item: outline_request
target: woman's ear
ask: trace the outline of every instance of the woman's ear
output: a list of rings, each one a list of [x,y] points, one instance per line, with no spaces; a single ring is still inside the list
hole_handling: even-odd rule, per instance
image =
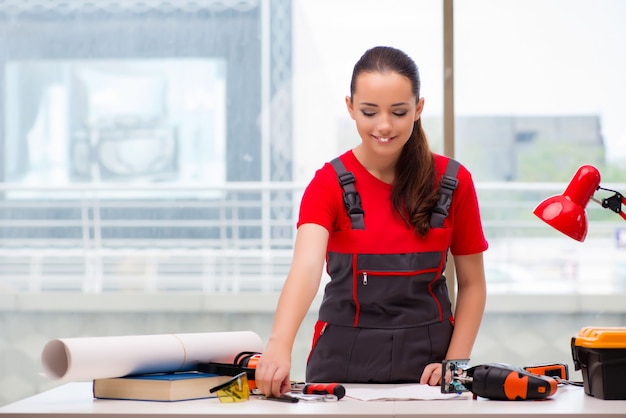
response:
[[[424,98],[422,97],[417,101],[415,109],[414,121],[417,121],[420,117],[424,107]]]
[[[354,109],[352,100],[350,96],[346,96],[345,99],[346,104],[348,111],[350,115],[353,120],[355,119],[354,113]]]

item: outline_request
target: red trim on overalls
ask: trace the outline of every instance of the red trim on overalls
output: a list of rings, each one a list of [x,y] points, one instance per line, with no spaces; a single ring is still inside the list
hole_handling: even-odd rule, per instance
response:
[[[328,325],[328,322],[317,320],[314,326],[313,340],[312,341],[311,349],[307,358],[307,363],[319,339],[323,334],[325,330]]]
[[[432,289],[433,284],[438,280],[440,280],[442,275],[443,269],[446,262],[445,251],[442,255],[442,260],[440,265],[435,279],[431,281],[428,285],[428,290],[431,296],[436,302],[439,314],[439,319],[441,323],[443,320],[443,314],[441,304],[439,300],[434,293]]]
[[[358,324],[360,311],[360,304],[358,300],[358,296],[357,292],[358,288],[357,258],[356,253],[352,258],[352,271],[354,272],[353,277],[353,300],[355,304],[355,313],[353,326],[357,328]]]

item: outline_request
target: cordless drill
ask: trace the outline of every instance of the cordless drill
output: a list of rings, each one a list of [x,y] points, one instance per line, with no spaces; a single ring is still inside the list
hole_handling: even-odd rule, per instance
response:
[[[451,393],[467,391],[473,392],[474,398],[479,396],[490,399],[499,400],[517,400],[544,399],[555,394],[557,389],[557,380],[548,376],[535,374],[521,368],[505,364],[496,363],[484,364],[464,369],[454,361],[444,361],[442,367],[442,376],[446,376],[452,380],[443,379],[441,389],[443,393]]]

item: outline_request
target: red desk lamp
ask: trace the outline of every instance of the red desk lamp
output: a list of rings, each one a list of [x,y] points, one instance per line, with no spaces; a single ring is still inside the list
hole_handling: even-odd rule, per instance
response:
[[[626,214],[622,210],[622,204],[626,205],[626,199],[618,192],[600,187],[600,173],[596,167],[589,165],[583,165],[577,171],[563,194],[550,197],[543,201],[534,209],[533,213],[552,227],[572,238],[581,242],[585,239],[587,232],[587,214],[585,209],[589,201],[592,200],[600,204],[603,208],[607,208],[618,214],[626,220]],[[613,196],[598,201],[593,196],[597,190],[602,190],[613,192]]]

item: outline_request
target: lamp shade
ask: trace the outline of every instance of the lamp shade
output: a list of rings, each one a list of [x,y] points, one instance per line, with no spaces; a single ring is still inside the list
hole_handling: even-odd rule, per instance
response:
[[[549,225],[568,236],[580,242],[584,241],[587,233],[587,226],[588,220],[586,210],[586,206],[595,192],[598,188],[600,183],[600,173],[596,167],[589,165],[583,165],[576,172],[563,194],[550,197],[542,202],[534,209],[533,213]]]

